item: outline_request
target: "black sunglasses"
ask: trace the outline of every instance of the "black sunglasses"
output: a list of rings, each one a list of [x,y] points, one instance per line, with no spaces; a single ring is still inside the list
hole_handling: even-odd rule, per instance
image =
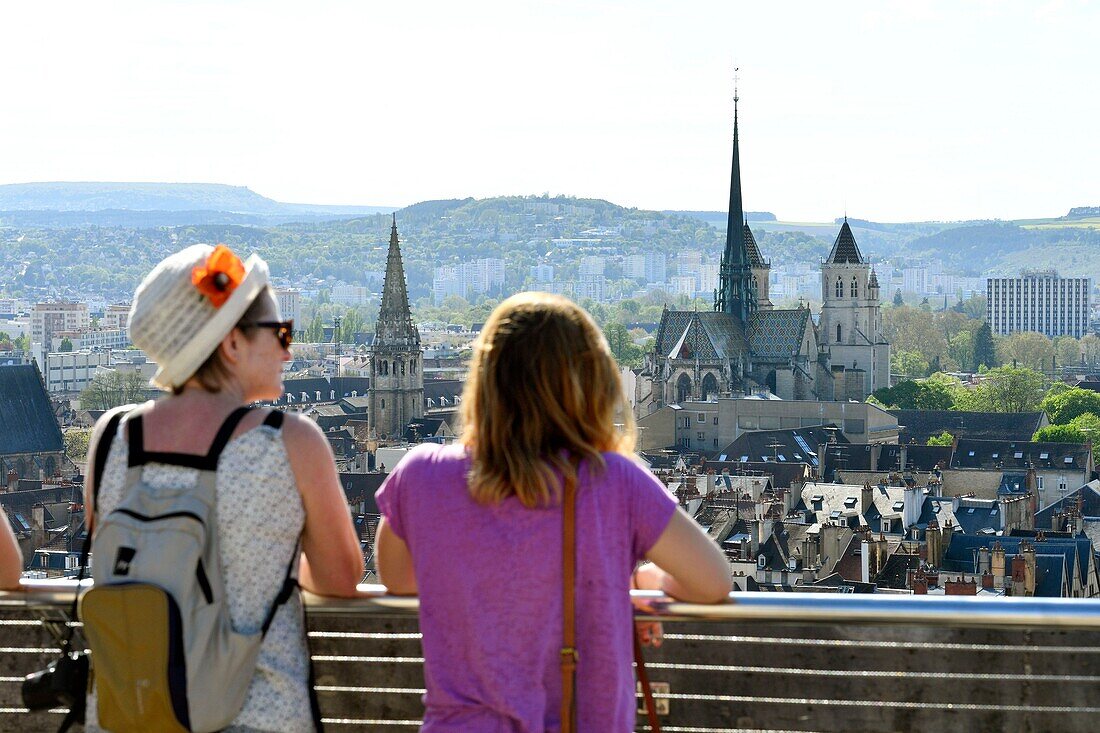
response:
[[[245,328],[257,327],[258,328],[268,328],[273,330],[277,338],[283,349],[288,349],[292,343],[293,339],[293,319],[283,321],[263,321],[241,325]]]

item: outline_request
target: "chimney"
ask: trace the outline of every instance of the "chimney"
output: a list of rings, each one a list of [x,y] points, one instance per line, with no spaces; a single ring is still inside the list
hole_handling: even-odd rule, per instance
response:
[[[919,568],[914,571],[910,569],[910,587],[914,595],[927,595],[928,591],[928,585],[927,578],[923,569]]]
[[[15,491],[17,488],[19,477],[18,472],[13,468],[8,471],[6,484],[8,491]]]
[[[973,581],[961,581],[950,581],[946,582],[944,587],[945,595],[965,595],[972,596],[977,594],[977,584]]]
[[[1011,565],[1012,573],[1012,595],[1022,597],[1025,595],[1026,585],[1026,563],[1022,555],[1018,554],[1013,556]]]
[[[981,577],[981,588],[990,590],[994,589],[994,575],[990,573],[991,574],[983,574]]]
[[[907,461],[907,447],[904,443],[900,447],[900,462],[899,471],[903,473],[906,469]]]
[[[929,565],[938,568],[942,563],[943,544],[938,522],[935,518],[932,518],[928,524],[926,531],[926,543],[927,549],[926,558]]]
[[[1036,554],[1033,544],[1024,542],[1026,543],[1021,543],[1021,555],[1023,556],[1025,565],[1025,594],[1028,596],[1034,596],[1035,592],[1036,572]]]
[[[873,505],[874,490],[869,482],[865,482],[861,494],[861,501],[860,512],[865,516]]]
[[[1006,574],[1005,554],[1004,549],[998,540],[993,545],[991,557],[991,576],[1004,578]]]
[[[991,570],[991,553],[989,547],[981,547],[978,551],[978,562],[977,573],[980,574],[989,573]]]
[[[861,540],[861,581],[864,583],[870,583],[871,574],[870,565],[871,544],[867,539]]]
[[[708,472],[706,479],[706,496],[710,497],[714,495],[716,490],[716,475],[712,472]]]
[[[32,511],[31,534],[31,543],[34,551],[46,544],[45,511],[45,506],[40,503],[33,505]]]
[[[794,501],[793,503],[793,492],[790,488],[782,490],[782,498],[784,510],[784,518],[793,510]]]

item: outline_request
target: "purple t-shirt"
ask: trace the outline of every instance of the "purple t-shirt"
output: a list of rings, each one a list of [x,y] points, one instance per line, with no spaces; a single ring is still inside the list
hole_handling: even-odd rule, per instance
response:
[[[419,589],[426,684],[424,731],[477,731],[487,733],[540,733],[558,730],[561,689],[559,654],[562,638],[561,508],[527,509],[514,496],[497,505],[479,505],[468,494],[466,476],[471,464],[463,446],[418,445],[403,459],[376,494],[377,503],[390,528],[405,541],[411,553]],[[635,721],[631,606],[628,593],[631,571],[663,532],[678,504],[657,479],[627,456],[605,452],[606,469],[594,476],[581,463],[576,504],[576,631],[579,656],[576,687],[579,731],[632,732]]]

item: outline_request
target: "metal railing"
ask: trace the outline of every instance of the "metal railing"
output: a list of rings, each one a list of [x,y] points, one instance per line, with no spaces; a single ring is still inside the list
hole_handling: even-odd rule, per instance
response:
[[[772,731],[861,731],[872,732],[932,730],[1003,731],[1094,731],[1100,710],[1100,600],[793,593],[732,593],[728,603],[713,606],[675,602],[654,592],[635,591],[634,600],[648,609],[638,615],[667,621],[664,646],[646,654],[666,730],[725,733]],[[305,594],[312,654],[326,726],[333,730],[390,730],[417,727],[422,710],[423,677],[415,598],[388,596],[382,586],[363,585],[357,599],[334,599]],[[0,592],[0,730],[54,730],[60,715],[27,714],[19,705],[17,682],[50,659],[55,647],[42,619],[54,624],[73,599],[74,581],[24,581],[24,590]]]

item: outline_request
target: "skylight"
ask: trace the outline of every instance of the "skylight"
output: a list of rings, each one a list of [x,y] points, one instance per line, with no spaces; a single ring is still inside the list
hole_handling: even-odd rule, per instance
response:
[[[840,510],[835,510],[830,513],[830,519],[835,520],[840,519],[842,514]]]
[[[904,502],[898,501],[893,503],[892,507],[894,511],[900,511],[904,509]]]
[[[972,458],[975,454],[976,453],[972,450],[968,452],[968,456]]]
[[[1022,459],[1023,457],[1023,453],[1018,451],[1014,453],[1014,458],[1017,459]]]
[[[727,454],[720,454],[718,461],[723,462],[727,460]]]
[[[750,456],[746,455],[742,455],[740,458],[740,462],[745,463],[743,462],[748,462]]]
[[[1066,456],[1064,460],[1064,463],[1069,464],[1073,463],[1073,459],[1074,460],[1072,456]]]
[[[967,514],[972,514],[975,512],[975,508],[971,507],[967,509]]]
[[[787,460],[784,454],[777,454],[777,457],[779,461],[783,461],[784,462]]]
[[[1041,452],[1039,456],[1040,460],[1045,460],[1049,459],[1049,453],[1047,452]]]
[[[847,508],[854,508],[858,500],[856,497],[846,497],[844,504]]]
[[[993,452],[991,457],[994,459],[1000,458],[999,457],[999,452]]]

